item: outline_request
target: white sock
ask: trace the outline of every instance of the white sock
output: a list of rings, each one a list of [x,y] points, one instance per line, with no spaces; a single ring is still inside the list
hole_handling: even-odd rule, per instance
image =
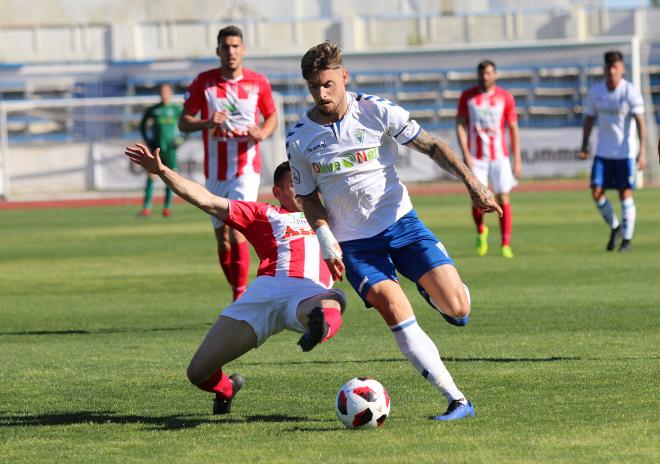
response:
[[[421,328],[414,316],[394,326],[390,326],[401,351],[412,365],[449,401],[464,399],[462,392],[458,389],[440,357],[439,351],[434,343]]]
[[[605,221],[610,227],[612,230],[619,226],[619,221],[614,211],[612,206],[607,197],[603,196],[600,200],[595,203],[601,215]]]
[[[627,240],[631,240],[633,236],[635,226],[636,218],[636,208],[633,197],[629,197],[622,201],[622,230],[623,238]]]

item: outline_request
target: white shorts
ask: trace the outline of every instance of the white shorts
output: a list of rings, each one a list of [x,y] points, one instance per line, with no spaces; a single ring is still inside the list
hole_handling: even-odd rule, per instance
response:
[[[237,320],[247,322],[255,331],[257,338],[257,346],[263,344],[269,337],[286,329],[302,333],[306,330],[299,321],[296,314],[298,306],[303,300],[322,294],[333,293],[339,296],[344,301],[345,297],[343,292],[339,289],[327,289],[321,285],[309,279],[265,276],[258,276],[248,287],[244,294],[225,309],[220,315]]]
[[[248,173],[233,179],[225,180],[218,180],[206,179],[205,186],[208,190],[215,195],[234,200],[256,201],[259,193],[260,178],[260,174],[252,173]],[[223,222],[211,215],[212,224],[216,230],[223,226]]]
[[[473,159],[472,170],[475,176],[483,185],[488,186],[490,181],[492,185],[493,192],[497,194],[508,193],[518,184],[513,174],[509,157],[504,157],[495,160],[485,159]]]

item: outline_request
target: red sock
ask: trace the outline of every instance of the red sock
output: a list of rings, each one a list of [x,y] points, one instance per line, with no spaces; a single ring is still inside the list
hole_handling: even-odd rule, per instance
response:
[[[220,265],[228,283],[233,287],[230,264],[231,260],[231,250],[222,250],[218,249],[218,256]]]
[[[248,242],[246,241],[240,243],[232,244],[230,265],[231,273],[234,279],[232,283],[233,295],[234,300],[238,299],[245,291],[247,285],[250,262],[250,254]]]
[[[510,205],[509,203],[500,205],[504,214],[499,218],[500,224],[501,236],[502,242],[502,246],[506,245],[510,245],[511,234],[512,226],[512,217]]]
[[[475,207],[472,207],[472,213],[474,221],[477,227],[477,230],[479,234],[483,233],[484,229],[483,216],[484,216],[483,212],[479,209]]]
[[[197,385],[198,388],[208,392],[215,392],[217,397],[224,399],[230,399],[233,393],[233,387],[228,376],[220,369],[215,373],[206,381]]]
[[[342,318],[341,311],[336,308],[322,308],[324,315],[325,322],[328,324],[328,332],[326,336],[319,342],[322,343],[329,339],[333,337],[342,325]]]

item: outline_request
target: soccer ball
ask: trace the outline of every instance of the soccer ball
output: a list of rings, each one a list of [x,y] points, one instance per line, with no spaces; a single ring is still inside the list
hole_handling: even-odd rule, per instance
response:
[[[386,419],[390,410],[390,399],[386,390],[377,380],[367,377],[360,377],[348,381],[338,391],[335,405],[336,413],[341,422],[348,428],[353,429],[359,429],[380,427]]]

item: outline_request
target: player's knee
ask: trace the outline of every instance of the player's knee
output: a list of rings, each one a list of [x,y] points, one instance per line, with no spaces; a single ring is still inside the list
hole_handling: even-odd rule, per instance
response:
[[[594,189],[593,191],[592,189],[592,197],[595,202],[598,203],[603,199],[603,194],[602,190],[598,189]]]
[[[469,315],[470,311],[470,307],[468,302],[460,299],[461,298],[457,298],[452,301],[447,309],[448,315],[449,315],[455,318],[463,318]]]
[[[469,314],[471,309],[470,302],[470,295],[467,286],[463,285],[464,292],[457,292],[450,297],[447,302],[447,306],[446,310],[447,314],[455,318],[460,319],[466,318]]]
[[[190,363],[187,369],[187,376],[192,385],[198,385],[208,380],[209,374],[203,369],[199,362],[197,362],[196,358],[193,358]]]

